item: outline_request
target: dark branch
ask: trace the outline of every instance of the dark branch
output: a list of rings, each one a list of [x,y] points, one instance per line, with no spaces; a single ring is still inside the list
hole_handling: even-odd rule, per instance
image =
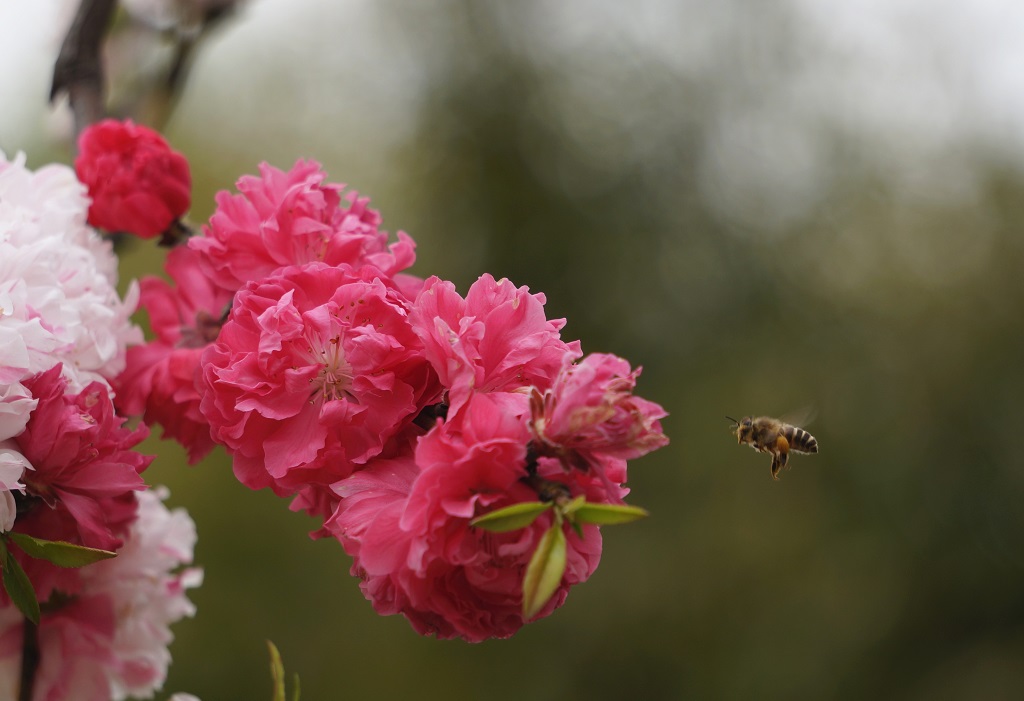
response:
[[[37,625],[25,618],[23,625],[22,658],[18,701],[31,701],[33,697],[34,685],[36,675],[40,661],[40,654]]]
[[[208,7],[204,14],[197,33],[184,36],[179,39],[174,58],[167,76],[165,89],[172,96],[180,92],[187,76],[194,50],[201,39],[208,34],[218,25],[233,14],[236,9],[236,0],[222,0],[220,4],[215,4]]]
[[[85,127],[100,120],[105,116],[103,71],[100,53],[103,38],[107,30],[115,5],[115,0],[82,0],[60,50],[55,66],[50,95],[51,101],[63,92],[67,92],[74,119],[75,141]]]

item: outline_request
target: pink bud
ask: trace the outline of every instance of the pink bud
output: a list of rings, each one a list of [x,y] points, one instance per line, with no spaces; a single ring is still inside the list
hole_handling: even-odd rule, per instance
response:
[[[172,150],[159,133],[128,120],[124,122],[108,119],[86,128],[79,138],[79,155],[75,161],[75,169],[79,179],[87,186],[92,201],[88,216],[90,225],[112,232],[125,232],[144,238],[152,238],[162,233],[189,208],[191,180],[188,163],[180,153]]]

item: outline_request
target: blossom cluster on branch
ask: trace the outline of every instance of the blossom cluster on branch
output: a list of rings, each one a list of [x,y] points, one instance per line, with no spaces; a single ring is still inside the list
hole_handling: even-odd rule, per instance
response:
[[[613,354],[583,354],[580,342],[562,339],[563,319],[547,319],[544,296],[485,273],[462,296],[450,281],[411,274],[416,245],[405,232],[390,238],[367,199],[332,182],[316,161],[300,160],[288,171],[266,165],[216,197],[217,210],[196,236],[179,220],[190,204],[188,163],[154,131],[108,119],[83,131],[75,170],[51,165],[32,173],[18,160],[0,159],[0,568],[0,686],[27,677],[34,698],[99,700],[151,694],[166,677],[170,623],[194,612],[185,592],[202,578],[190,564],[196,532],[186,513],[165,509],[166,490],[148,490],[142,474],[152,460],[135,449],[153,424],[185,447],[193,464],[219,445],[229,453],[237,479],[251,489],[268,488],[320,522],[312,536],[336,539],[353,560],[352,572],[378,613],[404,615],[419,633],[474,641],[511,636],[528,621],[547,615],[563,603],[571,587],[589,578],[601,560],[601,525],[627,522],[646,513],[625,503],[628,461],[665,445],[662,407],[633,394],[640,371]],[[151,277],[130,286],[123,301],[116,292],[117,260],[106,240],[90,227],[153,239],[171,248],[165,260],[166,279]],[[146,343],[129,318],[138,303],[148,312],[153,338]],[[143,419],[130,429],[125,417]]]
[[[418,632],[473,641],[509,636],[529,620],[549,613],[564,602],[569,588],[592,575],[602,553],[599,525],[643,513],[623,506],[627,461],[668,443],[658,422],[666,412],[632,393],[638,373],[623,359],[607,354],[582,355],[580,343],[561,338],[564,320],[545,317],[545,296],[483,274],[462,297],[451,282],[409,274],[415,259],[414,240],[400,231],[392,241],[366,199],[329,181],[318,163],[301,159],[287,172],[262,163],[258,174],[240,178],[236,193],[219,192],[216,210],[201,232],[170,252],[165,269],[170,282],[150,277],[141,283],[141,306],[149,311],[154,340],[128,350],[126,369],[115,381],[119,409],[163,427],[164,435],[184,444],[193,463],[221,444],[231,456],[236,477],[251,489],[268,488],[323,523],[313,537],[335,537],[352,558],[363,592],[381,614],[403,614]],[[533,503],[542,505],[532,517],[505,528],[478,521],[488,514]],[[532,588],[530,571],[545,573]]]

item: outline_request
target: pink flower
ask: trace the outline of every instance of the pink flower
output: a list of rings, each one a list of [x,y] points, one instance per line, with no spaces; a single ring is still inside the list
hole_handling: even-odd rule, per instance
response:
[[[260,176],[244,176],[237,181],[238,196],[222,191],[216,195],[217,208],[204,232],[205,236],[192,238],[188,245],[201,254],[202,265],[216,285],[233,292],[251,281],[266,277],[283,267],[321,261],[333,266],[346,264],[355,267],[371,264],[390,277],[411,266],[415,258],[412,239],[400,231],[397,242],[388,248],[388,234],[378,229],[381,219],[377,212],[367,207],[369,201],[353,192],[346,195],[347,205],[342,205],[342,184],[323,183],[326,176],[317,162],[299,160],[290,171],[284,172],[264,163],[259,165]],[[415,281],[409,280],[410,292],[416,288]],[[404,292],[405,282],[398,282]]]
[[[410,424],[424,405],[436,400],[441,390],[408,321],[405,297],[381,271],[368,267],[358,270],[313,263],[284,269],[265,280],[251,283],[237,295],[228,321],[202,359],[204,387],[201,408],[216,441],[225,445],[233,455],[236,477],[254,489],[272,486],[278,494],[289,494],[309,485],[328,486],[386,451],[388,443]]]
[[[567,357],[576,358],[581,354],[578,340],[567,344],[560,340],[559,332],[565,323],[563,319],[546,320],[543,307],[546,298],[541,294],[530,295],[527,287],[516,288],[506,279],[496,282],[492,276],[484,275],[472,285],[465,299],[458,295],[453,284],[434,277],[427,280],[413,307],[411,320],[425,347],[426,356],[437,372],[443,385],[449,389],[450,411],[454,413],[467,401],[471,393],[509,391],[530,386],[548,388]]]
[[[81,587],[76,596],[55,601],[44,607],[38,631],[40,664],[35,681],[34,699],[88,701],[150,697],[164,683],[170,659],[167,647],[173,639],[169,625],[185,616],[193,616],[195,609],[185,592],[201,583],[202,570],[180,567],[191,562],[195,538],[195,526],[183,510],[168,511],[161,502],[168,495],[165,489],[138,494],[138,514],[117,557],[81,569]],[[0,608],[0,698],[15,698],[14,688],[5,680],[17,681],[20,661],[23,617],[11,603]]]
[[[381,615],[403,614],[418,632],[443,638],[460,637],[473,642],[512,635],[526,622],[522,615],[522,577],[542,535],[553,524],[549,512],[524,529],[499,535],[472,527],[469,520],[491,510],[539,498],[527,471],[527,397],[521,393],[474,394],[454,421],[437,425],[418,444],[414,454],[377,462],[333,486],[342,498],[335,516],[325,524],[354,559],[352,572],[363,580],[361,589]],[[599,564],[602,540],[597,526],[585,525],[582,538],[565,525],[568,545],[567,568],[557,592],[538,615],[546,616],[563,603],[571,586],[586,580]],[[583,494],[593,501],[620,499],[620,494],[605,495],[603,486],[592,477],[576,470],[564,483],[572,495]],[[565,470],[554,460],[544,459],[534,467],[541,478],[562,478]]]
[[[213,285],[197,266],[198,253],[188,248],[178,246],[168,254],[165,267],[175,286],[155,277],[142,279],[141,304],[148,312],[155,339],[147,344],[128,348],[126,369],[114,382],[117,408],[128,416],[142,415],[148,425],[162,424],[165,438],[175,439],[188,449],[190,463],[196,463],[214,447],[207,420],[200,414],[200,395],[197,387],[201,354],[218,336],[223,315],[231,302],[232,294]]]
[[[585,470],[599,462],[598,454],[625,459],[635,458],[668,444],[668,439],[662,432],[659,419],[667,415],[662,407],[632,394],[640,368],[632,372],[627,361],[610,354],[591,354],[578,363],[566,362],[551,388],[543,392],[534,390],[531,402],[531,429],[535,438],[538,454],[560,458],[566,466]]]
[[[33,469],[25,471],[22,478],[26,489],[26,510],[19,514],[14,530],[47,540],[61,540],[96,548],[115,550],[121,546],[125,535],[137,512],[134,492],[145,488],[141,473],[153,459],[132,450],[148,433],[144,426],[132,431],[121,426],[123,420],[116,416],[106,387],[99,383],[91,383],[80,394],[66,395],[67,381],[61,377],[60,365],[26,380],[24,384],[38,401],[24,431],[8,443],[24,457]],[[77,590],[76,570],[62,570],[44,561],[26,557],[21,560],[41,600],[46,600],[55,587],[71,593]]]
[[[79,139],[79,154],[75,161],[75,169],[79,178],[88,188],[92,203],[89,210],[89,222],[94,226],[113,232],[127,232],[143,238],[151,238],[162,233],[189,208],[191,180],[188,163],[181,154],[173,150],[157,132],[128,120],[122,122],[109,118],[85,129]]]

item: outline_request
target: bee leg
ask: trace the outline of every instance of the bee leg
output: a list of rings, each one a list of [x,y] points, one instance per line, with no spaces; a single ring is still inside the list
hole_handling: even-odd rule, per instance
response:
[[[772,478],[778,480],[778,474],[781,469],[788,466],[788,458],[789,444],[785,437],[780,435],[777,439],[776,443],[774,447],[775,449],[771,451],[773,456],[771,466]]]

